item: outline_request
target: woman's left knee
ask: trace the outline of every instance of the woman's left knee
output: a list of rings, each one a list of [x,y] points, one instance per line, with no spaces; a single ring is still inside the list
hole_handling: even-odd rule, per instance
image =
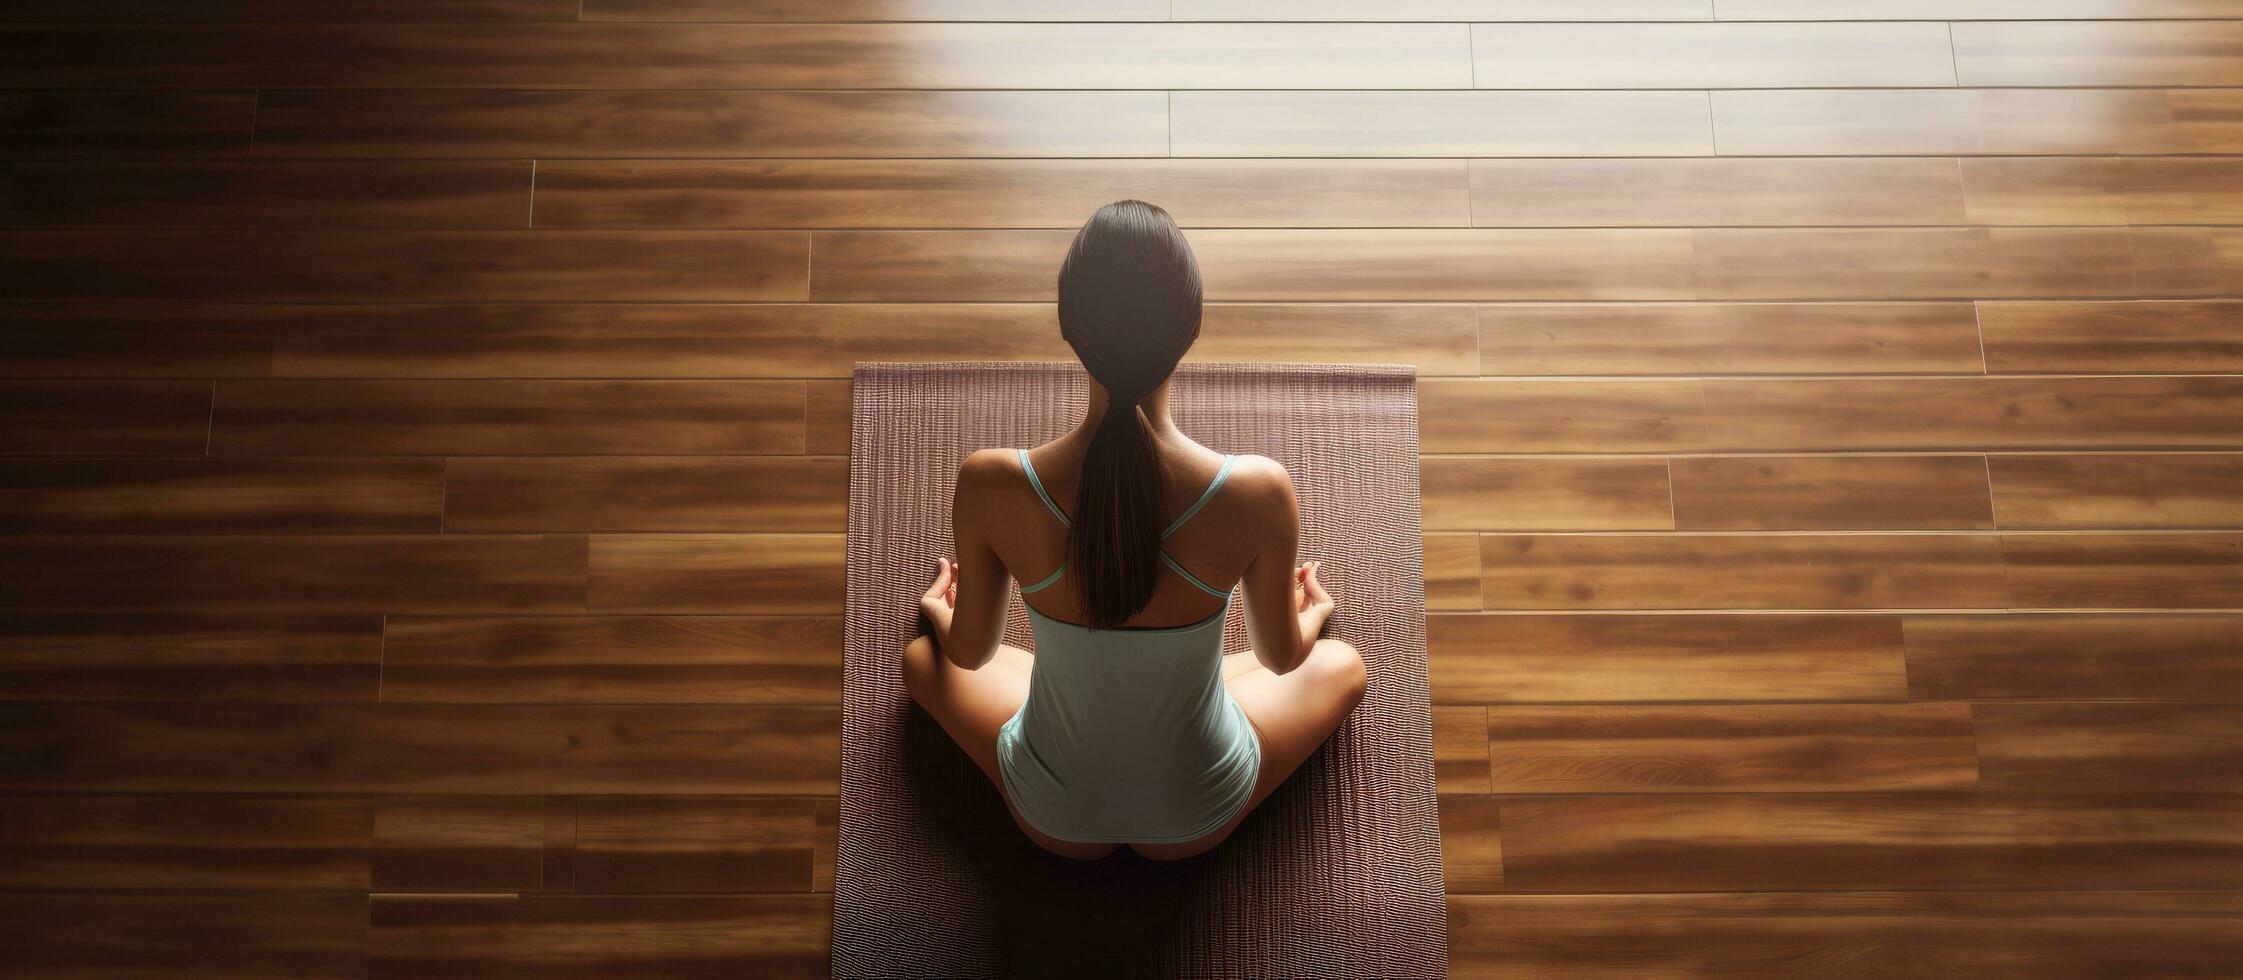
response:
[[[1359,652],[1350,644],[1338,639],[1324,638],[1317,641],[1305,666],[1315,672],[1313,676],[1334,688],[1347,692],[1351,699],[1359,701],[1367,687],[1367,668]]]
[[[906,647],[902,656],[902,670],[904,686],[910,692],[916,695],[930,684],[939,668],[939,651],[931,638],[922,635],[913,639]]]

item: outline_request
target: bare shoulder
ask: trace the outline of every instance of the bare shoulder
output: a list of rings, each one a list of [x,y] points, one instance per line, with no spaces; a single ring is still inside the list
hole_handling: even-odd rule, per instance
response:
[[[1258,454],[1239,454],[1227,479],[1229,484],[1238,487],[1237,496],[1255,513],[1283,513],[1285,509],[1296,506],[1293,484],[1285,467],[1274,459]]]
[[[973,451],[960,464],[955,487],[954,508],[962,512],[1004,506],[1006,488],[1017,480],[1018,466],[1015,449],[988,448]]]

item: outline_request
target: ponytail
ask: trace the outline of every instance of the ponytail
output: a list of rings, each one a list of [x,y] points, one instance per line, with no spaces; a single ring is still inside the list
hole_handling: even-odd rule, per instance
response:
[[[1126,621],[1150,603],[1158,582],[1163,507],[1161,470],[1152,432],[1133,399],[1127,404],[1110,404],[1095,431],[1084,460],[1068,541],[1069,561],[1089,626],[1110,627]]]

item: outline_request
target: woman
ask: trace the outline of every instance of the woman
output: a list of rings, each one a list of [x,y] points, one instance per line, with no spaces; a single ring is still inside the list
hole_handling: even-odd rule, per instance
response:
[[[1077,234],[1058,274],[1060,328],[1091,376],[1087,413],[1074,430],[1035,449],[980,449],[962,463],[952,498],[956,560],[939,560],[922,605],[935,630],[907,647],[902,668],[907,689],[998,786],[1016,823],[1041,847],[1069,858],[1096,859],[1125,845],[1153,860],[1189,857],[1216,846],[1321,744],[1362,697],[1366,670],[1355,648],[1320,634],[1334,607],[1312,562],[1296,568],[1300,513],[1287,472],[1266,456],[1217,454],[1177,430],[1169,415],[1169,376],[1199,334],[1202,286],[1193,253],[1169,214],[1152,204],[1125,199],[1100,208]],[[1019,579],[1038,651],[1034,654],[1001,643],[1008,574]],[[1251,651],[1223,654],[1223,627],[1232,594],[1243,590]]]

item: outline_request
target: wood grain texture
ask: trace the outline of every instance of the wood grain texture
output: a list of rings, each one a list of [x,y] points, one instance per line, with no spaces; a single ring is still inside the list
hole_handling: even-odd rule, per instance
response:
[[[1317,91],[1302,92],[1182,91],[1171,94],[1169,155],[1201,157],[1512,156],[1537,157],[1602,156],[1703,156],[1714,151],[1706,101],[1699,93],[1450,91],[1444,92]]]
[[[211,453],[218,456],[276,456],[318,452],[338,454],[741,453],[795,453],[803,450],[804,385],[796,381],[546,381],[250,381],[221,383],[212,420]]]
[[[2056,793],[2235,793],[2243,784],[2243,754],[2233,737],[2243,719],[2243,706],[2228,704],[2005,702],[1979,706],[1979,754],[1987,788],[2005,791]]]
[[[843,534],[746,534],[742,535],[626,534],[595,536],[591,547],[589,609],[616,612],[717,612],[771,614],[823,614],[840,612],[843,581]]]
[[[104,156],[238,155],[248,150],[259,103],[258,94],[245,92],[75,92],[0,92],[0,150],[13,157]]]
[[[1174,0],[1172,14],[1175,20],[1383,20],[1564,21],[1707,20],[1712,16],[1711,0],[1613,0],[1585,6],[1558,0],[1405,0],[1378,7],[1368,7],[1345,0]]]
[[[1466,167],[1454,160],[992,159],[886,160],[830,159],[822,160],[542,160],[538,168],[537,222],[540,227],[1075,228],[1108,201],[1132,197],[1160,202],[1183,227],[1462,226],[1468,224]]]
[[[303,4],[285,0],[24,0],[10,6],[9,20],[33,22],[211,22],[234,23],[293,22],[411,22],[560,21],[575,20],[577,4],[571,0],[334,0],[317,4]]]
[[[2231,153],[2243,146],[2243,117],[2235,113],[2243,95],[2233,90],[2143,89],[1783,89],[1712,91],[1713,135],[1723,155],[2117,154]]]
[[[0,172],[0,224],[15,226],[427,228],[521,228],[529,221],[532,164],[528,161],[294,162],[233,160],[157,162],[25,161]]]
[[[2103,378],[1997,378],[1987,382],[1998,403],[2002,446],[2025,449],[2100,448],[2243,448],[2243,377]]]
[[[35,378],[175,378],[260,377],[266,375],[272,359],[272,331],[258,315],[239,308],[161,303],[43,302],[9,303],[0,306],[0,316],[9,326],[0,333],[0,376]]]
[[[11,380],[0,383],[0,455],[176,455],[201,453],[208,441],[211,383],[196,381],[53,381]]]
[[[995,23],[725,24],[513,23],[420,25],[127,26],[0,28],[0,44],[20,52],[0,67],[0,83],[13,88],[437,88],[733,90],[1145,89],[1469,88],[1474,67],[1466,28],[1457,24]]]
[[[185,798],[134,796],[14,796],[0,799],[0,883],[11,889],[121,889],[366,890],[369,886],[369,806],[365,800],[345,798]]]
[[[1997,616],[1908,616],[1905,621],[1910,696],[1931,699],[2054,699],[2243,700],[2243,618],[2234,615],[2110,614],[2016,614]]]
[[[1875,534],[1793,535],[1482,535],[1484,603],[1490,609],[1692,609],[1971,608],[2008,606],[2012,587],[2003,578],[2003,540],[1992,534]]]
[[[249,529],[264,533],[319,532],[434,532],[440,529],[446,482],[441,460],[220,460],[186,459],[19,460],[0,462],[0,531],[15,533],[120,533],[221,532]]]
[[[1978,308],[1988,370],[1997,373],[2071,372],[2086,373],[2199,373],[2243,371],[2243,302],[2207,300],[2199,301],[2065,302],[1983,303]]]
[[[2243,527],[2243,454],[2189,454],[2029,455],[1988,456],[1996,519],[2001,527],[2011,529],[2169,529]]]
[[[815,92],[751,91],[546,92],[499,90],[313,90],[265,90],[257,101],[257,145],[261,154],[319,157],[702,157],[706,156],[831,157],[1003,156],[1008,157],[1131,157],[1168,155],[1166,97],[1162,92],[922,91]]]
[[[1998,443],[2000,420],[1998,394],[1982,380],[1965,378],[1926,378],[1922,379],[1708,380],[1703,383],[1710,446],[1721,449],[1744,451],[1977,450]]]
[[[805,452],[810,454],[841,455],[851,451],[853,401],[851,383],[846,380],[814,380],[806,383],[807,394]]]
[[[1420,435],[1422,450],[1429,453],[1509,452],[1649,452],[1706,448],[1702,386],[1697,380],[1628,380],[1624,381],[1427,379],[1420,382]]]
[[[0,785],[10,789],[141,792],[463,794],[515,795],[540,793],[831,794],[838,785],[839,712],[832,706],[304,705],[211,702],[198,704],[0,705]]]
[[[2179,18],[2232,16],[2233,8],[2224,0],[1714,0],[1720,19],[1874,20],[1879,19],[1922,20],[1966,20]]]
[[[87,976],[89,969],[105,975],[187,979],[217,974],[259,980],[357,980],[366,974],[367,898],[363,893],[312,895],[179,893],[0,892],[0,910],[21,938],[10,947],[10,972],[15,977],[61,980]]]
[[[2239,805],[2232,798],[2141,796],[2127,797],[1861,793],[1857,794],[1689,794],[1502,797],[1506,888],[1517,891],[1660,891],[1875,889],[2064,889],[2088,880],[2112,889],[2231,888],[2243,855],[2234,817]]]
[[[1451,975],[1463,977],[1532,976],[1569,980],[1626,976],[1665,980],[1716,975],[1744,978],[1795,977],[1803,966],[1820,976],[1963,975],[2087,980],[2112,976],[2187,975],[2221,970],[2243,952],[2234,936],[2239,915],[2232,893],[2142,893],[2117,891],[2033,893],[1878,892],[1837,894],[1451,895],[1449,906]]]
[[[2228,608],[2243,606],[2243,554],[2234,535],[2005,533],[2001,537],[2013,604],[2026,608]]]
[[[832,704],[840,688],[841,621],[835,617],[715,616],[395,617],[387,619],[380,692],[383,701],[449,703],[665,703]]]
[[[1499,458],[1428,455],[1420,463],[1422,521],[1427,530],[1665,530],[1674,527],[1674,514],[1668,492],[1668,462],[1659,458],[1574,460],[1558,458]]]
[[[848,460],[838,457],[757,456],[735,457],[603,456],[593,457],[461,458],[446,463],[445,528],[462,531],[842,531],[844,527]]]
[[[2101,228],[1790,229],[1715,229],[1692,231],[1695,296],[1707,299],[1891,299],[2133,295],[2139,285],[2135,273],[2140,263],[2125,232]]]
[[[1478,615],[1436,614],[1428,616],[1429,670],[1435,703],[1487,704],[1549,702],[1610,703],[1709,701],[1900,701],[1908,696],[1909,675],[1899,618],[1879,615],[1732,614],[1728,615]]]
[[[380,896],[373,901],[370,926],[361,919],[368,956],[367,975],[378,980],[435,975],[490,977],[530,973],[549,978],[605,978],[620,974],[692,978],[737,977],[806,978],[827,976],[831,896],[795,894],[726,896],[483,896],[461,897]]]
[[[742,21],[750,22],[815,21],[972,21],[977,20],[1024,21],[1154,21],[1167,19],[1167,6],[1159,0],[826,0],[811,6],[788,0],[581,0],[581,18],[588,21]]]
[[[801,232],[681,232],[373,231],[336,233],[221,231],[49,231],[0,237],[0,293],[27,299],[114,299],[296,302],[381,301],[405,293],[421,299],[462,301],[628,299],[706,301],[797,300],[805,298],[809,242]]]
[[[2220,20],[1961,23],[1953,27],[1954,66],[1959,84],[1975,86],[2228,86],[2243,84],[2243,63],[2235,55],[2243,45],[2243,24]]]
[[[130,610],[194,612],[216,611],[325,612],[491,612],[580,611],[585,604],[587,544],[583,536],[388,535],[279,535],[51,536],[14,538],[0,554],[0,609],[118,613]]]
[[[598,893],[805,892],[811,889],[819,800],[805,797],[727,797],[658,799],[585,799],[579,803],[576,869],[578,890]]]
[[[1901,704],[1897,705],[1802,705],[1677,707],[1663,706],[1497,707],[1488,709],[1488,742],[1491,748],[1493,791],[1500,794],[1597,793],[1793,792],[1974,789],[1979,781],[1969,704]]]
[[[1426,534],[1422,541],[1428,609],[1457,610],[1478,610],[1481,604],[1479,537],[1474,534]]]
[[[2003,225],[2168,224],[2235,224],[2243,213],[2243,182],[2226,160],[2171,157],[1977,158],[1960,161],[1969,219],[1975,223]]]
[[[1952,160],[1931,158],[1869,159],[1827,158],[1749,159],[1665,159],[1471,160],[1471,223],[1482,227],[1542,226],[1909,225],[1957,224],[1964,218],[1963,187]]]
[[[1436,779],[1437,791],[1442,794],[1461,793],[1485,794],[1490,791],[1491,761],[1487,708],[1478,705],[1460,706],[1436,705],[1432,709]]]
[[[157,700],[373,701],[377,696],[383,650],[381,617],[370,615],[317,615],[249,616],[225,614],[132,615],[104,609],[98,613],[0,616],[0,699],[27,701]]]
[[[1494,89],[1594,89],[1876,87],[1942,86],[1955,84],[1956,70],[1946,28],[1936,23],[1791,24],[1787,23],[1661,23],[1653,24],[1473,24],[1474,85]]]
[[[1556,304],[1492,304],[1478,307],[1480,358],[1485,374],[1525,375],[1786,374],[1978,373],[1984,367],[1971,305],[1963,303],[1700,303]]]
[[[1499,803],[1494,797],[1444,794],[1440,797],[1438,814],[1443,842],[1442,863],[1445,884],[1450,889],[1467,892],[1501,891],[1503,886],[1502,852]]]
[[[1986,459],[1978,456],[1745,456],[1672,459],[1674,527],[1684,530],[1986,530],[1994,526],[1987,482]]]
[[[376,801],[373,817],[373,889],[394,892],[505,891],[537,891],[543,887],[546,799],[538,796],[509,797],[393,797]]]

